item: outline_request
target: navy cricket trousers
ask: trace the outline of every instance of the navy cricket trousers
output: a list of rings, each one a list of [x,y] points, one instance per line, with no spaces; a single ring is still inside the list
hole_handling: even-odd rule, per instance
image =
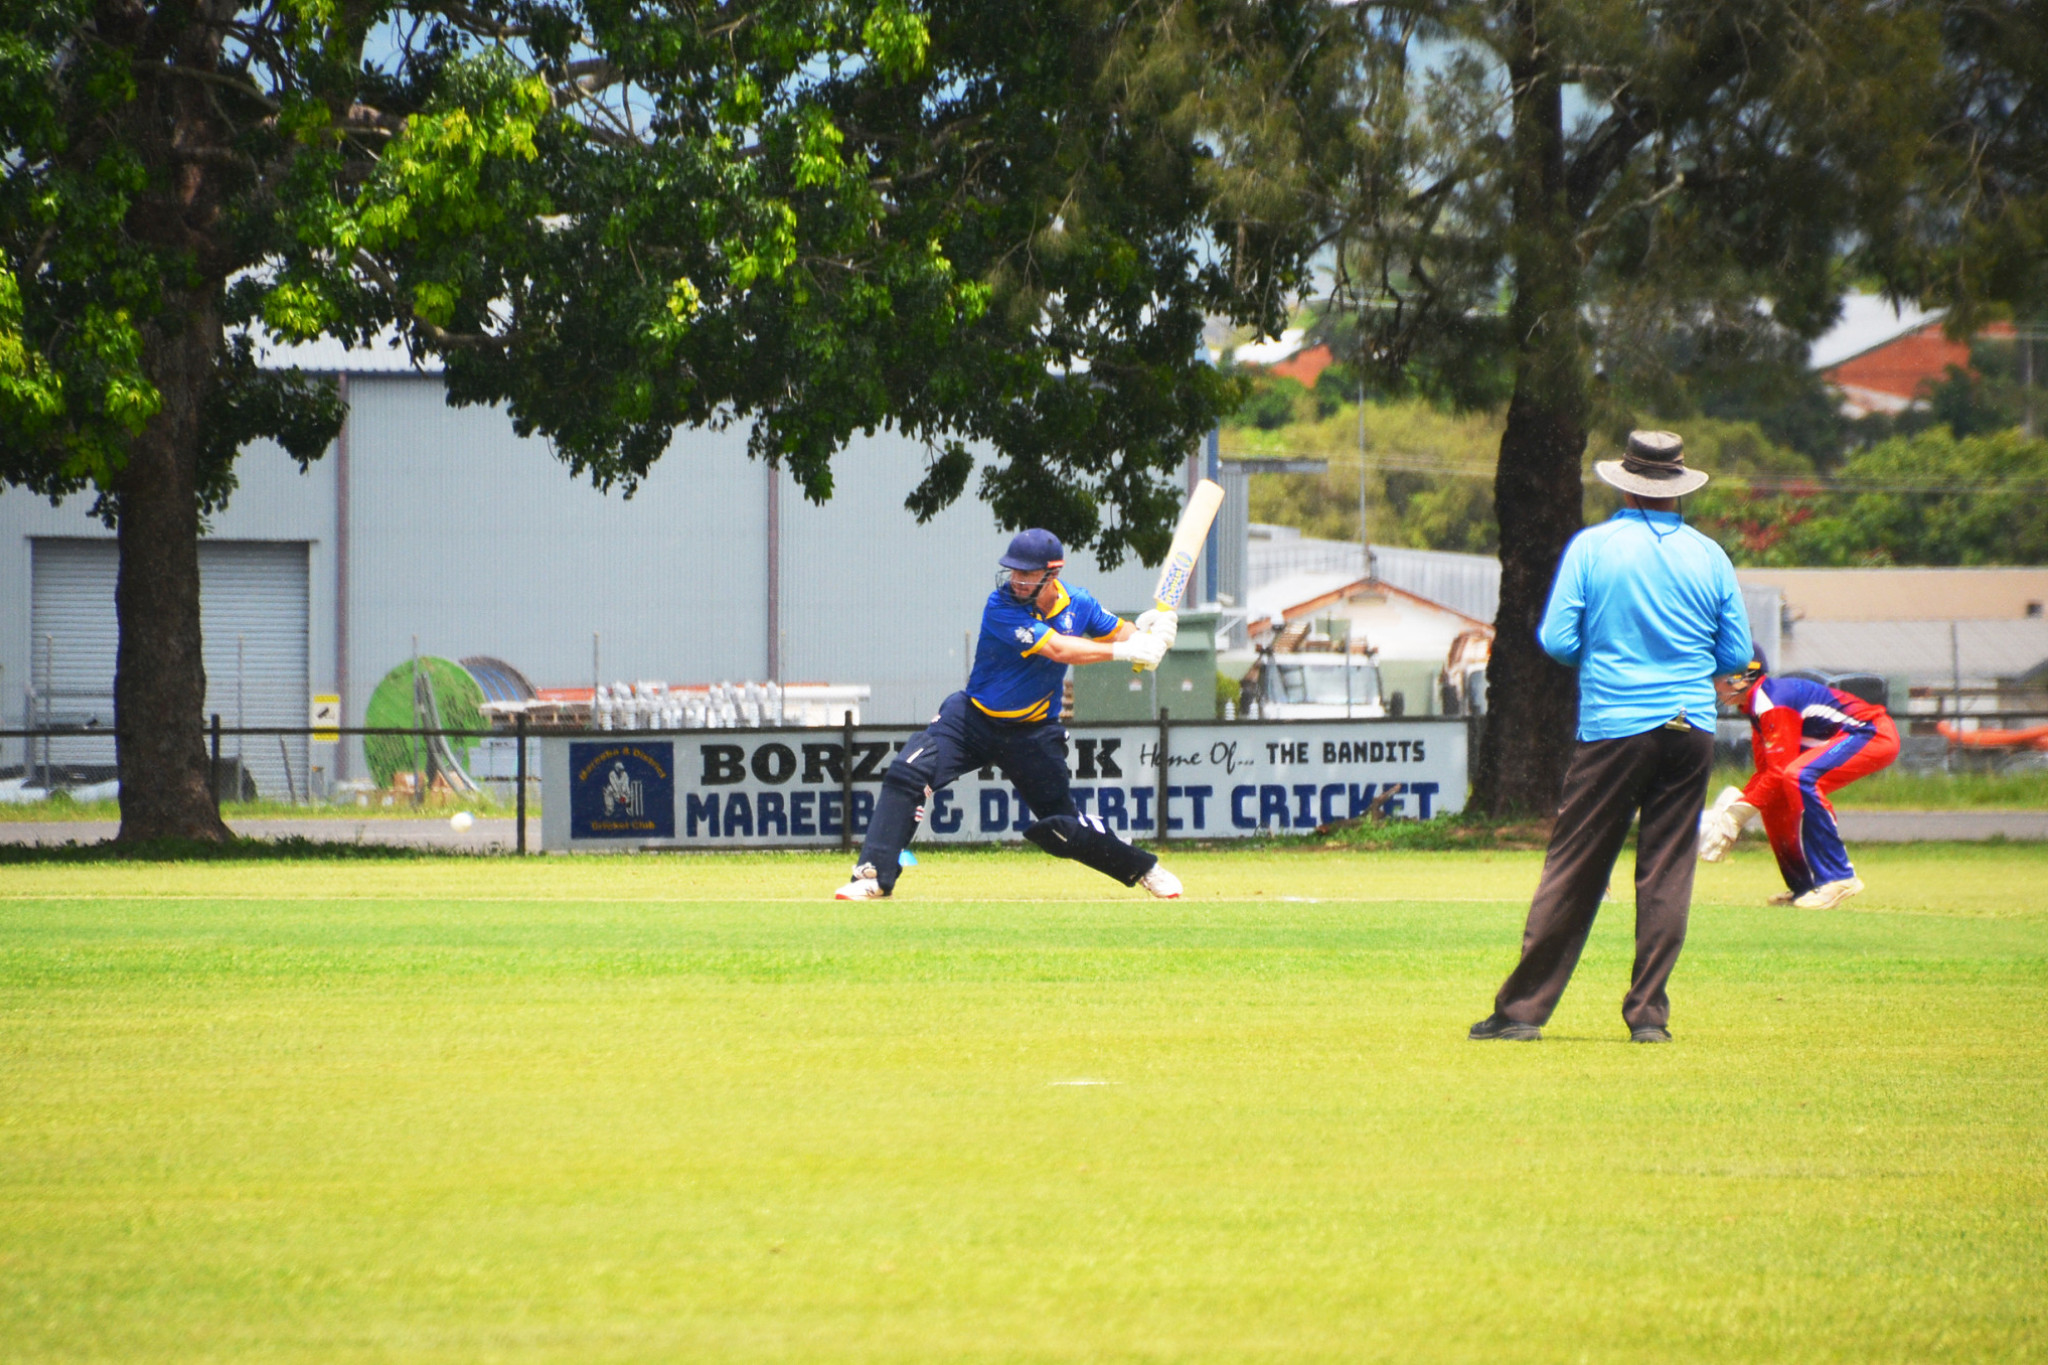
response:
[[[1071,795],[1064,727],[1053,721],[1019,724],[994,720],[972,705],[964,691],[947,697],[932,723],[908,741],[887,772],[859,857],[885,889],[893,889],[900,872],[899,856],[915,834],[918,810],[928,789],[936,792],[970,771],[993,765],[1016,787],[1037,822],[1025,836],[1059,856],[1073,857],[1130,885],[1157,863],[1156,857],[1132,846],[1080,815]]]

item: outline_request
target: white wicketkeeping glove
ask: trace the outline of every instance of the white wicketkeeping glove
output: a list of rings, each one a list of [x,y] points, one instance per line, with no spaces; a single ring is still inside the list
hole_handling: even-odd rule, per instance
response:
[[[1755,807],[1741,800],[1741,790],[1731,786],[1723,789],[1711,807],[1703,811],[1700,824],[1699,859],[1715,863],[1724,860],[1745,825],[1757,812]]]
[[[1139,669],[1156,669],[1167,651],[1167,642],[1158,636],[1141,631],[1125,639],[1113,642],[1111,646],[1113,660],[1134,663]]]
[[[1137,630],[1156,636],[1171,648],[1177,639],[1178,619],[1176,611],[1153,609],[1140,614],[1134,623]]]

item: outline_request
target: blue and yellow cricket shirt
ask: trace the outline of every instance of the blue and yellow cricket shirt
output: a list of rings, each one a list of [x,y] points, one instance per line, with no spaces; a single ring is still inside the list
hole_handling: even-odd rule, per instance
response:
[[[1106,610],[1084,589],[1057,582],[1057,595],[1050,611],[1042,615],[1032,605],[1017,598],[1006,585],[998,587],[987,600],[967,691],[971,703],[990,718],[1022,723],[1043,721],[1057,716],[1059,696],[1067,667],[1041,653],[1053,633],[1105,640],[1121,626],[1120,618]]]

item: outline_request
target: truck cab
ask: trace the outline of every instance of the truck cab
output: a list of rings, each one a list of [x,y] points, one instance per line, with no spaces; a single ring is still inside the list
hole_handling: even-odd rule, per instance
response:
[[[1261,719],[1314,719],[1381,718],[1387,714],[1381,690],[1380,672],[1369,654],[1328,652],[1324,653],[1273,653],[1261,657],[1253,690]]]

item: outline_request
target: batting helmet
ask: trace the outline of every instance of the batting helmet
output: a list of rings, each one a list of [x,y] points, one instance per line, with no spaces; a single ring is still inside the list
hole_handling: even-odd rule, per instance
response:
[[[1008,550],[998,562],[1006,569],[1024,571],[1056,569],[1064,565],[1064,549],[1059,539],[1048,530],[1033,528],[1018,533],[1010,542]]]

